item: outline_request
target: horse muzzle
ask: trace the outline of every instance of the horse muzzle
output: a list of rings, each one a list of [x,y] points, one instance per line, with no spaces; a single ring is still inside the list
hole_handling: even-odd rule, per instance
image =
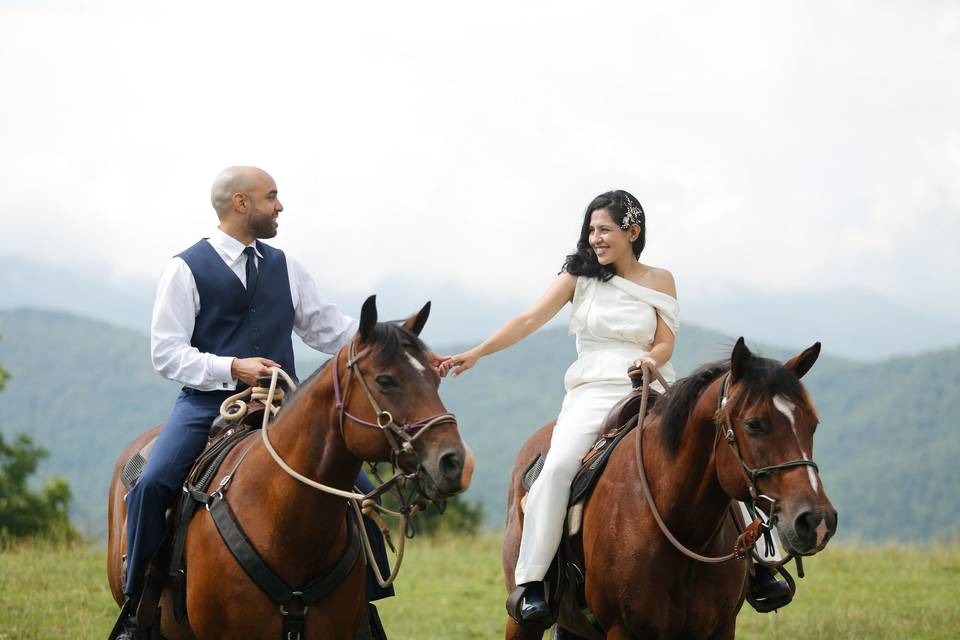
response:
[[[829,504],[819,508],[802,508],[788,514],[782,514],[778,526],[781,541],[787,550],[798,555],[812,555],[822,550],[836,531],[838,519],[837,511]]]
[[[442,451],[420,462],[425,475],[424,490],[428,498],[435,500],[449,498],[466,490],[470,484],[474,467],[474,457],[471,450],[465,446],[459,446]]]

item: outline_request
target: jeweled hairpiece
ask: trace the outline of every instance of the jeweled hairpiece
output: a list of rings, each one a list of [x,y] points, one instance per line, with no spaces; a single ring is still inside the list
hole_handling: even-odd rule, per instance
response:
[[[635,224],[640,225],[643,214],[643,210],[639,205],[635,205],[628,199],[626,199],[627,206],[626,207],[626,214],[620,226],[624,230],[628,230],[630,226]]]

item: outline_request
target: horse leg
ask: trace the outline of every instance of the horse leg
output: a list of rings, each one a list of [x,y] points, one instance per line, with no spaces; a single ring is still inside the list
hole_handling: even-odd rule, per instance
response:
[[[576,634],[559,626],[555,626],[551,640],[588,640],[582,636]]]
[[[508,616],[505,632],[505,640],[541,640],[545,630],[521,626],[514,620]]]
[[[732,617],[717,630],[715,634],[711,636],[711,640],[733,640],[735,636],[736,622],[736,617]]]

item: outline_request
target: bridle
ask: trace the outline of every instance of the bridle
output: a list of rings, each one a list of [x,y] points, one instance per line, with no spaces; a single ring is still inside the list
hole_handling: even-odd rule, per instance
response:
[[[751,468],[744,460],[730,418],[730,412],[726,410],[728,399],[727,395],[730,377],[729,371],[721,380],[715,417],[715,422],[717,426],[717,442],[715,442],[715,450],[721,435],[728,445],[738,462],[747,482],[748,489],[754,510],[759,499],[764,499],[770,502],[771,519],[775,517],[773,513],[774,499],[759,493],[756,485],[760,478],[780,470],[804,466],[808,466],[819,472],[818,465],[811,460],[798,459],[759,468]]]
[[[380,429],[391,448],[392,463],[395,468],[402,469],[401,458],[407,463],[410,457],[414,456],[416,467],[412,473],[404,474],[408,477],[428,474],[414,454],[413,443],[433,427],[439,424],[451,422],[456,424],[456,417],[450,413],[443,413],[410,423],[398,424],[391,412],[381,408],[366,382],[359,367],[359,361],[369,353],[369,347],[357,353],[355,340],[350,342],[348,349],[348,356],[346,364],[347,380],[341,393],[339,377],[339,361],[341,350],[335,355],[333,365],[333,380],[335,405],[338,410],[340,435],[345,444],[344,424],[347,418],[362,426]],[[365,420],[347,411],[346,406],[352,382],[355,378],[365,393],[376,418],[376,423]]]
[[[643,380],[640,411],[637,418],[636,457],[643,493],[656,522],[664,535],[679,552],[696,561],[712,564],[744,559],[751,552],[761,535],[768,536],[774,524],[775,499],[759,493],[756,487],[757,480],[778,470],[802,466],[818,467],[814,462],[806,460],[796,460],[755,469],[746,464],[742,457],[727,409],[727,395],[730,373],[726,373],[721,381],[717,410],[714,421],[717,429],[714,445],[714,459],[722,437],[727,443],[740,465],[740,469],[746,479],[751,499],[751,511],[756,518],[739,536],[732,552],[723,556],[712,557],[699,554],[686,547],[672,534],[660,514],[652,495],[643,462],[642,445],[646,410],[648,402],[651,377],[656,377],[666,389],[669,385],[660,373],[644,362],[642,366]],[[754,553],[754,559],[788,577],[782,567],[794,557],[790,552],[779,562],[768,562]],[[761,499],[769,500],[769,516],[764,520],[762,512],[756,509],[756,502]],[[804,577],[800,556],[796,556],[799,576]],[[792,577],[787,583],[792,585]]]

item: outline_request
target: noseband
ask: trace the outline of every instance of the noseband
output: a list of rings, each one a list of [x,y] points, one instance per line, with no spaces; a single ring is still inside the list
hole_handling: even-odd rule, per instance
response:
[[[413,442],[438,424],[450,422],[456,424],[456,417],[450,413],[444,413],[410,423],[398,424],[391,412],[382,409],[371,392],[359,368],[359,361],[369,352],[369,348],[356,353],[355,342],[350,341],[347,364],[347,380],[342,394],[339,379],[339,363],[340,351],[334,356],[333,382],[336,407],[339,413],[339,425],[341,437],[345,445],[344,424],[347,418],[362,426],[380,429],[392,449],[392,464],[398,468],[401,456],[414,454]],[[348,412],[346,408],[346,402],[349,395],[351,384],[355,377],[365,394],[376,416],[376,423],[370,422]],[[417,459],[414,476],[425,472]]]

